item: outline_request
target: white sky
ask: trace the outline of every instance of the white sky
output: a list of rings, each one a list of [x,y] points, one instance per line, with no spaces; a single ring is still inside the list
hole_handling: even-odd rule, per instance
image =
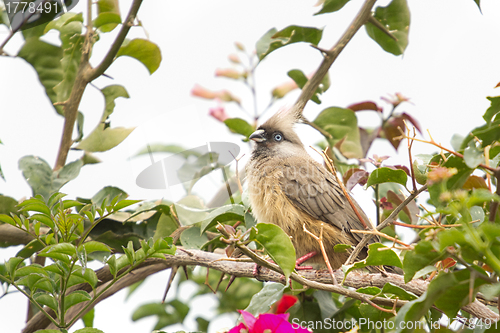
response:
[[[90,197],[103,187],[109,185],[117,186],[128,192],[133,199],[177,198],[182,192],[180,188],[173,188],[168,192],[141,189],[135,185],[135,178],[142,169],[150,164],[149,157],[128,160],[148,142],[178,143],[190,148],[212,141],[230,141],[241,145],[242,152],[248,152],[248,146],[207,115],[209,107],[214,107],[216,103],[190,97],[190,90],[197,83],[212,90],[229,89],[242,98],[244,106],[251,110],[251,97],[241,84],[214,77],[215,68],[231,67],[226,55],[235,52],[234,41],[242,42],[248,49],[253,49],[256,41],[272,27],[280,29],[292,24],[325,28],[320,46],[329,49],[343,32],[361,5],[362,0],[353,0],[338,13],[313,17],[315,0],[233,1],[228,0],[150,1],[142,5],[139,16],[151,39],[161,47],[163,61],[158,71],[151,76],[141,64],[130,58],[120,57],[106,73],[115,79],[100,78],[93,83],[100,88],[113,84],[124,85],[132,98],[119,100],[110,121],[112,126],[138,127],[126,141],[111,151],[97,155],[104,163],[83,168],[78,178],[61,190],[71,196]],[[409,0],[411,19],[409,45],[403,57],[396,57],[385,52],[361,30],[342,53],[330,71],[332,84],[319,106],[309,103],[305,110],[306,117],[312,120],[323,109],[330,106],[343,106],[370,99],[389,109],[379,98],[399,91],[414,103],[402,106],[398,111],[406,111],[420,121],[423,129],[429,129],[435,140],[449,146],[450,137],[455,133],[462,134],[483,123],[481,116],[489,105],[485,97],[499,94],[493,88],[500,80],[499,54],[500,20],[500,2],[492,0],[482,0],[483,16],[472,0]],[[33,69],[22,59],[1,57],[0,100],[2,104],[0,112],[0,163],[7,181],[0,180],[0,193],[19,199],[30,195],[31,191],[18,169],[17,162],[24,155],[37,155],[54,165],[64,120],[53,111]],[[140,304],[161,299],[168,275],[164,272],[150,279],[127,303],[123,303],[123,293],[97,305],[95,327],[108,332],[149,331],[155,319],[130,322],[131,313]],[[304,44],[296,44],[274,52],[257,68],[258,106],[262,110],[269,102],[269,90],[288,79],[286,71],[297,68],[307,74],[315,71],[321,59],[319,52]],[[10,295],[0,300],[0,310],[4,332],[19,332],[24,324],[26,300],[19,295]],[[96,89],[89,85],[80,108],[85,115],[85,133],[89,134],[101,116],[104,102]],[[102,35],[93,53],[92,63],[97,64],[115,34]],[[312,129],[299,126],[299,133],[307,147],[322,137]],[[371,194],[358,189],[355,193],[370,215],[372,210],[369,201]],[[378,144],[371,154],[394,155],[394,150],[386,143]],[[218,187],[209,181],[195,189],[206,197]],[[6,51],[15,55],[22,44],[19,36],[7,44]],[[296,91],[276,106],[267,116],[283,105],[291,105],[299,95]],[[360,125],[375,126],[377,117],[361,114]],[[403,143],[400,158],[389,159],[388,163],[408,163]],[[210,332],[233,324],[230,320],[211,324]],[[226,109],[233,117],[246,117],[233,104]],[[414,153],[433,152],[432,148],[416,143]],[[0,250],[0,260],[14,254],[18,249]],[[141,28],[134,28],[128,37],[145,37]],[[128,12],[129,1],[122,1],[122,16]],[[0,30],[0,41],[7,37],[8,32],[3,26]],[[79,158],[81,153],[71,152],[68,162]],[[57,41],[57,33],[51,32],[47,40]],[[209,307],[194,306],[200,314]],[[194,330],[196,325],[192,322],[186,330]],[[208,319],[214,316],[213,312],[203,314]],[[82,2],[74,11],[82,10]]]

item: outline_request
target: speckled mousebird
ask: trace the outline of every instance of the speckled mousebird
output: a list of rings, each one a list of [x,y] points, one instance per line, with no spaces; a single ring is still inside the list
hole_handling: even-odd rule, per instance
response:
[[[303,231],[303,224],[312,233],[319,236],[322,224],[324,244],[331,266],[337,270],[348,258],[349,252],[340,253],[334,252],[334,245],[339,244],[347,244],[355,246],[364,235],[350,232],[353,229],[364,230],[363,225],[356,215],[333,174],[310,156],[293,128],[298,119],[297,115],[290,111],[281,110],[256,130],[249,138],[255,143],[250,160],[246,167],[249,197],[253,214],[259,222],[273,223],[279,226],[289,235],[296,250],[297,258],[314,251],[319,254],[305,262],[318,269],[325,266],[318,242]],[[371,224],[360,207],[353,198],[352,200],[360,215],[370,228]],[[357,258],[362,258],[366,256],[365,248]],[[371,242],[377,241],[374,236]]]

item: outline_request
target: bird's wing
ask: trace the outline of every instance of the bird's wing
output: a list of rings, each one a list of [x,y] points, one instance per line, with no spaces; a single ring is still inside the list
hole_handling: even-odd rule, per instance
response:
[[[280,180],[281,186],[283,191],[292,203],[315,219],[334,225],[344,232],[352,235],[354,239],[359,241],[363,235],[358,233],[351,233],[350,230],[364,230],[365,228],[358,218],[333,175],[322,166],[310,159],[300,158],[300,163],[296,160],[291,163],[287,161],[284,163],[283,176]],[[368,218],[353,198],[352,200],[354,204],[366,223],[369,224]]]

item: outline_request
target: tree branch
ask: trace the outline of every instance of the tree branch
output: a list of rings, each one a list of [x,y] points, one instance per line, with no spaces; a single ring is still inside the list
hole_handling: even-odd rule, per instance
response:
[[[422,192],[426,190],[428,186],[426,184],[406,198],[381,224],[376,227],[377,230],[380,231],[391,224],[399,213],[405,207],[413,200]],[[369,240],[375,235],[372,234],[366,234],[364,236],[350,255],[345,264],[348,265],[354,262],[361,250],[367,245]]]
[[[306,104],[312,97],[335,60],[356,33],[371,17],[371,10],[377,0],[366,0],[362,7],[355,18],[336,44],[328,51],[321,51],[324,55],[324,59],[315,73],[303,88],[301,94],[293,107],[294,111],[301,118],[303,118],[302,114]]]
[[[170,267],[190,265],[195,266],[202,266],[220,271],[230,276],[256,278],[261,281],[271,281],[281,283],[285,283],[283,275],[263,267],[259,271],[257,276],[254,275],[254,263],[227,261],[225,255],[189,249],[184,251],[177,251],[176,255],[167,255],[165,259],[159,259],[155,258],[147,259],[137,268],[118,282],[102,295],[99,301],[112,295],[122,289],[153,274]],[[405,283],[401,275],[386,273],[385,276],[381,274],[371,274],[360,271],[353,271],[347,276],[343,286],[357,289],[368,286],[375,286],[381,288],[387,283],[391,283],[420,297],[427,290],[428,282],[421,280],[415,280]],[[392,306],[396,300],[378,297],[373,298],[346,288],[329,284],[332,279],[327,270],[310,270],[301,272],[301,276],[292,272],[292,279],[312,288],[334,292],[340,292],[345,296],[357,299],[364,297],[379,305]],[[500,316],[476,300],[461,309],[480,319],[498,320]],[[31,333],[39,329],[45,329],[51,322],[38,312],[28,323],[22,332]],[[107,266],[99,269],[96,273],[99,280],[98,291],[103,289],[113,278]],[[70,309],[67,315],[68,321],[84,307],[86,303],[80,303]],[[77,289],[92,292],[91,288],[87,283],[72,287],[68,292],[72,292]],[[334,274],[337,280],[342,281],[345,275],[338,269]],[[395,305],[400,307],[408,302],[398,300]],[[163,294],[159,291],[158,295]]]
[[[64,115],[65,119],[62,137],[54,170],[58,170],[66,164],[67,156],[73,142],[72,136],[75,122],[77,118],[78,110],[81,100],[87,84],[103,74],[106,69],[111,65],[129,30],[132,25],[141,4],[143,0],[134,0],[126,19],[120,31],[107,54],[102,61],[96,68],[92,69],[89,63],[89,58],[93,43],[94,33],[91,20],[89,20],[84,43],[82,47],[82,54],[77,74],[69,99],[62,103],[64,106]],[[90,10],[89,17],[91,18]]]
[[[134,0],[132,4],[129,12],[126,19],[123,23],[121,29],[118,34],[116,38],[108,52],[99,65],[87,72],[85,78],[89,83],[104,73],[107,68],[111,65],[115,58],[119,50],[122,45],[125,38],[133,24],[143,0]]]

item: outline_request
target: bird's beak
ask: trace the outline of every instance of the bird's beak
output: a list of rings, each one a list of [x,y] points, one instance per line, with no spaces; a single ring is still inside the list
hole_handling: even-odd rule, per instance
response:
[[[265,131],[263,129],[259,129],[257,130],[249,136],[249,139],[254,141],[258,143],[265,141],[266,141],[266,138],[264,136]]]

